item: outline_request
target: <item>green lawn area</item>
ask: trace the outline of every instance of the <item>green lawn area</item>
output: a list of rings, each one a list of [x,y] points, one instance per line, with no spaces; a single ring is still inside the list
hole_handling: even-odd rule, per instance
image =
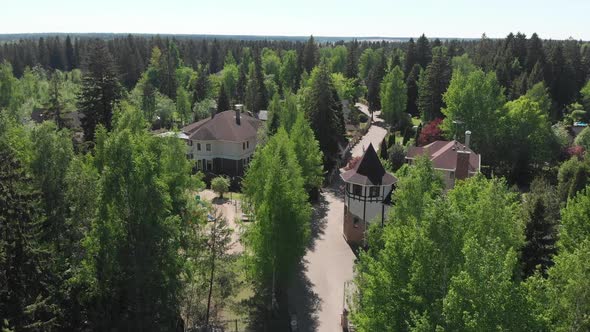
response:
[[[417,126],[420,125],[421,121],[421,119],[416,117],[412,117],[412,124],[413,126]]]

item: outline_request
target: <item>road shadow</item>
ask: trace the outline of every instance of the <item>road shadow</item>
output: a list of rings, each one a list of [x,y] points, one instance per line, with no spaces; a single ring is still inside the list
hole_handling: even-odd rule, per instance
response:
[[[319,312],[321,308],[321,300],[318,295],[313,290],[313,284],[306,275],[308,262],[304,260],[300,264],[298,271],[293,281],[289,294],[289,311],[297,316],[298,331],[317,331],[319,324]]]
[[[307,246],[307,250],[315,250],[316,240],[324,234],[327,223],[327,215],[329,204],[326,199],[324,195],[320,194],[317,202],[312,205],[313,209],[312,214],[310,229],[310,238],[309,242]]]

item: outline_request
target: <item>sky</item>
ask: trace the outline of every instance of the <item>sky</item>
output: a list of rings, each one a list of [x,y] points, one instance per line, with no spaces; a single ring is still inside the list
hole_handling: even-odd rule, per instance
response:
[[[529,36],[535,31],[544,39],[564,39],[569,38],[590,40],[590,0],[403,0],[292,0],[288,1],[272,0],[102,0],[98,1],[76,0],[0,0],[2,11],[0,18],[0,33],[69,32],[157,33],[168,34],[216,34],[233,35],[330,36],[365,37],[371,36],[392,37],[415,37],[424,33],[429,37],[479,38],[484,32],[489,38],[504,37],[511,32],[522,32]]]

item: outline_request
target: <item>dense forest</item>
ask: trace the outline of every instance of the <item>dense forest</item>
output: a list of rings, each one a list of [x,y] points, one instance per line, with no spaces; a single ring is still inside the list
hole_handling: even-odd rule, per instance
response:
[[[355,280],[358,289],[351,318],[360,331],[389,331],[586,330],[590,328],[590,153],[590,128],[574,134],[572,128],[590,121],[590,44],[574,40],[547,40],[518,33],[502,39],[456,40],[431,40],[424,36],[402,42],[339,41],[318,43],[312,36],[307,41],[182,38],[167,36],[113,36],[103,39],[80,36],[44,36],[0,43],[0,262],[0,325],[4,331],[152,330],[169,331],[206,325],[219,318],[233,291],[242,283],[250,283],[256,294],[245,306],[255,331],[269,326],[267,298],[282,304],[288,303],[287,289],[309,242],[313,195],[341,161],[341,152],[350,140],[345,125],[368,121],[349,105],[358,101],[381,113],[390,134],[379,150],[385,166],[399,178],[387,224],[371,229],[368,250],[360,252]],[[227,249],[231,232],[222,219],[210,226],[207,205],[195,200],[193,195],[205,186],[201,173],[195,173],[183,142],[173,137],[157,137],[154,132],[171,130],[231,108],[242,103],[248,112],[269,111],[254,158],[242,182],[242,190],[257,221],[243,234],[244,255],[230,254]],[[406,147],[442,139],[463,140],[466,129],[473,133],[471,147],[482,156],[484,174],[462,182],[447,193],[428,160],[420,160],[414,168],[403,164]]]

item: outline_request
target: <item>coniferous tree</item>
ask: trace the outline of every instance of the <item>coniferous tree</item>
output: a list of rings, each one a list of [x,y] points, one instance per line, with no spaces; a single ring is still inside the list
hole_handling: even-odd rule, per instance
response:
[[[197,77],[194,83],[194,89],[193,102],[196,103],[201,102],[209,96],[210,84],[208,74],[208,70],[207,66],[199,65],[197,72]]]
[[[309,119],[316,138],[319,142],[321,151],[323,152],[325,169],[330,169],[339,151],[339,145],[343,138],[344,133],[342,109],[339,101],[328,70],[326,64],[322,62],[312,73],[310,77],[309,89],[306,90],[302,107]]]
[[[385,58],[381,52],[377,52],[377,57],[376,62],[371,68],[366,82],[367,86],[367,100],[369,104],[369,109],[372,113],[381,109],[381,100],[380,93],[381,83],[385,74],[386,66],[386,62]]]
[[[415,42],[414,41],[412,37],[408,42],[406,54],[405,59],[405,63],[404,68],[406,77],[408,77],[410,73],[418,62],[417,59]]]
[[[310,74],[314,67],[318,64],[319,58],[319,49],[317,45],[313,36],[310,36],[303,50],[303,69]]]
[[[532,275],[539,265],[541,273],[545,273],[548,268],[552,265],[552,257],[556,252],[555,243],[557,239],[557,227],[559,219],[559,199],[555,188],[548,183],[545,179],[537,178],[531,183],[531,190],[526,196],[523,203],[524,216],[526,224],[525,229],[525,244],[522,250],[523,272],[525,277]]]
[[[275,134],[278,129],[282,124],[282,110],[280,97],[278,93],[275,93],[269,104],[268,110],[267,129],[269,134],[271,135]]]
[[[426,68],[432,59],[432,50],[428,39],[423,33],[416,43],[416,59],[417,63],[421,65],[422,68]]]
[[[68,35],[65,40],[65,54],[66,70],[71,70],[77,67],[75,56],[74,49],[70,36]]]
[[[545,61],[545,54],[543,48],[543,43],[536,33],[533,33],[531,37],[527,42],[526,49],[526,66],[528,71],[531,72],[535,66],[539,63],[543,65]]]
[[[0,170],[0,224],[0,281],[0,311],[2,315],[1,327],[9,331],[52,330],[56,326],[59,307],[55,304],[53,278],[51,268],[50,252],[44,250],[40,236],[43,218],[40,208],[40,195],[34,191],[30,178],[24,173],[24,168],[3,141],[0,145],[0,161],[3,166]]]
[[[85,72],[79,97],[78,106],[83,115],[82,122],[85,140],[90,141],[94,140],[94,136],[95,130],[98,125],[102,125],[109,130],[111,129],[111,123],[114,109],[121,97],[122,92],[113,59],[109,51],[105,42],[101,40],[95,40],[90,46],[90,53],[85,66]]]
[[[355,39],[348,46],[347,51],[346,78],[356,78],[358,74],[358,41]]]
[[[414,64],[412,69],[407,76],[406,82],[407,90],[407,105],[406,112],[413,116],[418,116],[419,114],[417,102],[418,98],[419,81],[421,69],[418,64]]]
[[[217,113],[220,113],[231,109],[231,108],[228,96],[225,90],[225,86],[222,84],[220,88],[220,89],[217,101]]]
[[[418,91],[418,107],[423,121],[429,122],[442,116],[441,109],[444,105],[442,95],[446,91],[450,81],[451,75],[451,69],[449,61],[444,48],[438,48],[433,52],[434,56],[432,61],[420,75]]]

